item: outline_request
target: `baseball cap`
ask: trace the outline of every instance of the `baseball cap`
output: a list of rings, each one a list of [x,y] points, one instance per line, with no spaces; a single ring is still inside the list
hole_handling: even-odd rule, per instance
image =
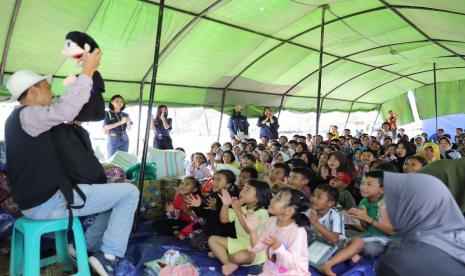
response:
[[[335,178],[343,181],[345,184],[350,185],[352,180],[351,181],[351,177],[346,173],[342,172],[338,172],[336,175],[331,177],[331,178]]]
[[[17,100],[21,95],[25,91],[30,87],[38,83],[43,80],[47,80],[50,84],[53,77],[49,76],[43,76],[29,70],[21,70],[16,72],[11,76],[6,85],[7,88],[11,94],[10,100]]]

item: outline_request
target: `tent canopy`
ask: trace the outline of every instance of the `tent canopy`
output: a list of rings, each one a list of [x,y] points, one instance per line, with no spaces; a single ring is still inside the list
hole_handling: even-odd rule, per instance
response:
[[[329,4],[325,14],[325,29],[322,82],[323,111],[366,111],[389,105],[405,118],[412,118],[410,108],[405,108],[406,91],[433,84],[433,63],[437,63],[437,82],[464,80],[465,66],[465,1],[447,0],[440,1],[430,0],[236,0],[166,0],[155,101],[159,104],[220,107],[223,102],[227,112],[235,104],[246,106],[250,115],[259,114],[263,106],[281,107],[285,109],[308,112],[316,110],[322,4]],[[66,34],[74,30],[86,32],[96,40],[104,53],[100,71],[106,82],[105,99],[119,93],[129,102],[137,102],[143,83],[143,102],[147,103],[157,24],[158,0],[74,0],[70,1],[50,0],[0,0],[0,52],[5,84],[12,72],[23,69],[31,69],[43,74],[54,74],[53,89],[58,94],[63,93],[62,79],[68,75],[79,72],[72,61],[66,61],[61,52]]]

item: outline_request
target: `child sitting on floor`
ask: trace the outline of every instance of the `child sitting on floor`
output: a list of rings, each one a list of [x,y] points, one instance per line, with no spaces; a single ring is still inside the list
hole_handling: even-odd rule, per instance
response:
[[[405,173],[415,173],[420,170],[424,167],[428,165],[428,159],[427,161],[424,157],[417,155],[412,155],[414,156],[409,156],[405,161],[403,167],[404,174]]]
[[[345,238],[345,232],[343,218],[341,214],[334,208],[340,193],[334,188],[327,184],[321,184],[314,191],[311,201],[312,208],[309,213],[309,220],[311,224],[308,229],[308,241],[309,245],[316,241],[332,245],[337,245],[340,239],[341,238]]]
[[[289,185],[303,192],[310,201],[312,194],[310,185],[315,185],[316,183],[316,176],[314,172],[309,169],[305,167],[296,167],[291,170],[288,180]]]
[[[278,163],[274,164],[269,176],[265,176],[264,179],[270,186],[272,189],[272,193],[276,194],[281,188],[287,187],[289,186],[288,182],[288,178],[290,173],[290,168],[288,164],[284,163]]]
[[[349,175],[343,172],[338,172],[335,176],[331,177],[329,184],[331,186],[335,188],[339,193],[339,197],[337,201],[337,205],[341,207],[339,209],[348,210],[356,206],[355,200],[351,193],[346,189],[351,183],[351,179]]]
[[[199,198],[200,184],[194,177],[185,177],[179,187],[179,192],[174,198],[173,202],[166,203],[165,208],[167,219],[157,220],[154,225],[155,228],[158,233],[168,235],[173,235],[182,240],[187,237],[191,238],[200,231],[199,227],[195,229],[196,224],[200,222],[199,218],[196,215],[186,201],[187,198],[194,197]]]
[[[228,170],[221,170],[215,173],[212,186],[213,192],[202,200],[197,197],[189,197],[186,201],[189,205],[193,207],[194,212],[200,217],[204,218],[206,221],[201,234],[189,240],[191,247],[205,252],[209,250],[208,245],[208,238],[213,235],[216,235],[228,237],[236,237],[236,235],[233,223],[223,224],[220,220],[220,213],[222,206],[222,202],[218,194],[223,190],[227,190],[233,196],[238,196],[238,191],[235,182],[235,177],[234,173]]]
[[[240,173],[238,177],[237,184],[238,189],[241,190],[245,184],[250,179],[257,179],[258,177],[258,173],[256,169],[254,168],[249,167],[247,168],[243,168]]]
[[[317,269],[326,275],[337,276],[332,270],[333,266],[352,258],[353,262],[358,262],[361,252],[363,256],[372,257],[381,255],[385,250],[387,245],[393,237],[388,235],[394,235],[393,227],[388,218],[384,205],[383,171],[376,170],[366,173],[362,180],[361,188],[361,192],[363,199],[360,203],[358,208],[353,208],[346,213],[361,221],[361,230],[364,230],[368,233],[363,237],[357,237],[349,240],[344,248],[338,252],[327,262]]]
[[[268,211],[273,216],[269,220],[262,235],[258,232],[261,222],[251,213],[247,213],[245,220],[250,233],[251,245],[251,251],[256,253],[266,251],[267,258],[261,275],[297,275],[301,276],[310,275],[308,267],[307,235],[304,227],[309,225],[309,221],[304,212],[308,210],[309,206],[309,202],[305,195],[301,191],[291,188],[283,188],[271,201]]]
[[[254,217],[261,222],[257,232],[258,236],[262,234],[269,217],[267,209],[271,198],[271,191],[267,183],[260,180],[250,179],[244,186],[240,193],[239,198],[231,197],[227,190],[223,190],[220,196],[223,203],[220,215],[220,219],[222,223],[227,223],[234,222],[237,238],[224,237],[218,236],[211,236],[208,241],[209,246],[212,251],[211,257],[216,257],[223,263],[222,270],[223,274],[229,275],[235,271],[239,265],[255,265],[264,263],[266,256],[264,252],[256,254],[248,251],[250,244],[250,231],[245,223],[245,212],[252,212]]]

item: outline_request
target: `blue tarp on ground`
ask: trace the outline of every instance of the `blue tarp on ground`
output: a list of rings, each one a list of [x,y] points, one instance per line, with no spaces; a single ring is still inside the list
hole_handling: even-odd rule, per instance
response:
[[[177,240],[173,237],[165,236],[161,236],[154,233],[152,226],[153,221],[147,221],[139,227],[137,231],[131,236],[125,259],[127,261],[133,264],[138,275],[142,275],[145,268],[145,263],[162,257],[165,251],[172,249],[177,250],[190,256],[197,267],[199,268],[201,275],[222,275],[221,270],[221,263],[215,259],[209,258],[207,254],[189,248],[186,241],[181,241]],[[334,270],[338,275],[353,276],[375,276],[374,268],[377,260],[362,259],[362,261],[356,266],[350,262],[343,263],[335,267]],[[255,275],[259,274],[261,270],[260,265],[246,268],[242,267],[233,275]],[[119,275],[128,275],[128,267],[125,265],[119,268]],[[312,275],[320,275],[316,270],[310,269]]]

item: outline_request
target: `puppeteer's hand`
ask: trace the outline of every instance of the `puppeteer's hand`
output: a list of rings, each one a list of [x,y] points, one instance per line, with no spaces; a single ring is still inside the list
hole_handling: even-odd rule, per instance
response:
[[[63,80],[63,84],[64,86],[68,86],[72,84],[75,80],[76,82],[77,77],[73,74],[69,74],[68,77]]]
[[[96,49],[91,53],[85,53],[83,57],[83,66],[82,73],[92,78],[92,77],[94,73],[98,68],[100,64],[100,61],[102,53],[101,53],[100,49]]]

